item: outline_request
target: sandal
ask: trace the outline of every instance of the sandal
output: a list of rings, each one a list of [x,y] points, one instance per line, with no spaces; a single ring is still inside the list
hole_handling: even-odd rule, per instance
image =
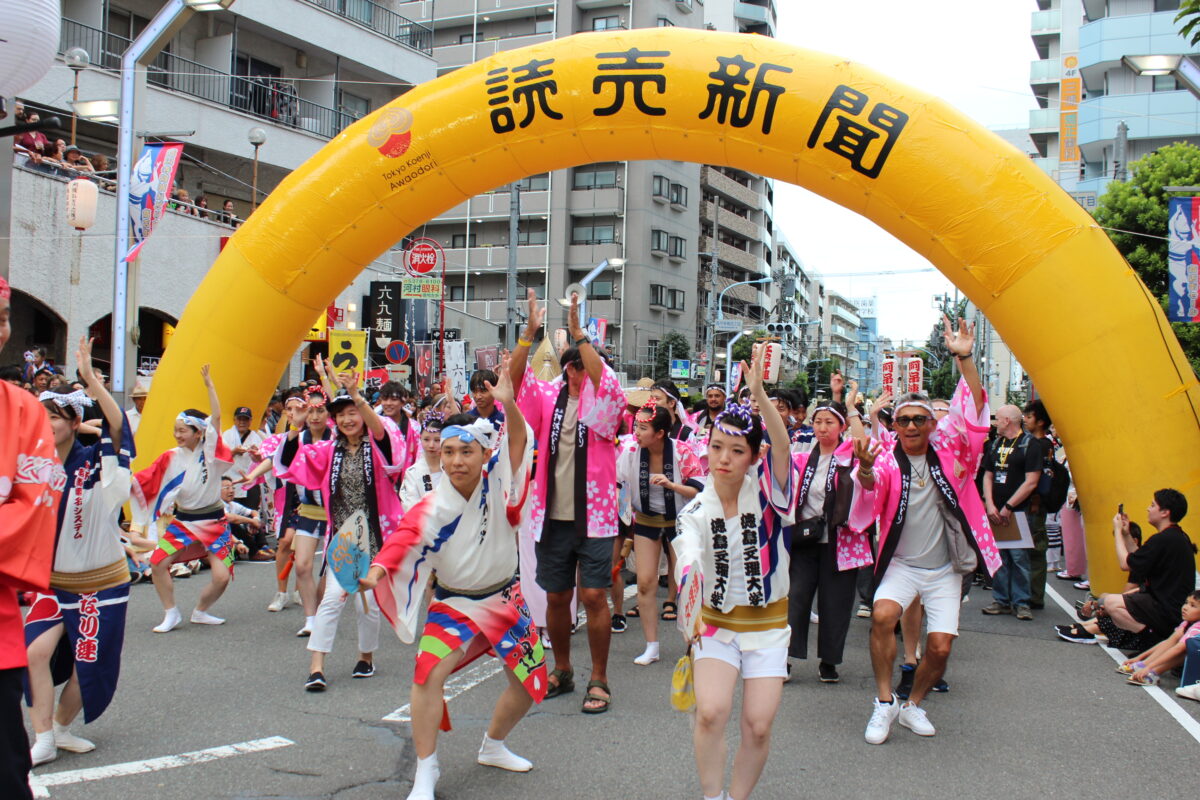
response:
[[[581,710],[586,714],[600,714],[608,711],[612,700],[611,692],[605,682],[597,680],[592,680],[588,682],[587,690]],[[604,697],[597,694],[593,694],[592,689],[599,689],[609,696]],[[589,703],[594,704],[599,704],[589,707]]]
[[[625,616],[628,617],[639,617],[640,613],[638,608],[636,605],[626,611]]]
[[[660,615],[660,619],[666,621],[675,621],[678,619],[677,610],[677,604],[672,601],[665,601],[663,605],[663,609]]]
[[[545,696],[546,699],[569,693],[574,691],[573,670],[554,669],[550,674],[548,678],[548,687]],[[551,679],[555,682],[550,683]]]

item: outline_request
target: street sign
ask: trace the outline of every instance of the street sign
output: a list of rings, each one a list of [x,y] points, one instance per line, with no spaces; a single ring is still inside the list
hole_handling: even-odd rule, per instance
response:
[[[439,277],[420,277],[418,278],[405,278],[402,282],[401,299],[427,299],[440,300],[442,296],[442,283]]]
[[[444,337],[446,342],[457,341],[461,339],[461,329],[455,328],[447,328],[444,332],[445,336]],[[442,331],[434,329],[429,334],[431,340],[436,341],[440,340],[442,337]]]
[[[714,322],[714,331],[718,333],[723,333],[736,332],[742,330],[744,323],[740,320],[732,319],[719,319]]]
[[[680,359],[672,359],[670,363],[669,377],[672,379],[690,379],[690,360]]]
[[[411,247],[405,254],[405,264],[408,272],[415,277],[423,276],[432,272],[440,266],[444,260],[444,254],[440,245],[437,241],[427,238],[416,239]]]
[[[406,343],[402,341],[392,341],[385,349],[385,356],[389,363],[396,364],[400,364],[408,360],[409,356],[409,349]]]

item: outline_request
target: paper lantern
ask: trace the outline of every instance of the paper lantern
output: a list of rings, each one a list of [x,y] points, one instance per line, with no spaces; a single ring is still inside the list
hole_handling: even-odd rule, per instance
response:
[[[0,31],[4,32],[0,40],[0,97],[10,97],[31,87],[41,79],[53,63],[59,40],[61,21],[60,0],[23,0],[16,2],[11,1],[0,3]]]
[[[69,181],[67,185],[67,222],[77,230],[82,231],[86,230],[94,224],[96,217],[98,190],[96,184],[87,179],[80,178]]]

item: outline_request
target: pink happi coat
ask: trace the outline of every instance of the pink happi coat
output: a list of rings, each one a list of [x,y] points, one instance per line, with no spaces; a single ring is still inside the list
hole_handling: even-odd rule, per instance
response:
[[[586,522],[589,538],[612,537],[618,535],[618,492],[616,482],[616,435],[626,404],[626,397],[614,372],[605,365],[598,389],[590,378],[585,378],[581,387],[578,410],[579,422],[589,427],[586,483],[588,516]],[[547,501],[550,428],[557,398],[565,380],[562,376],[548,382],[539,380],[531,369],[526,370],[515,401],[536,435],[538,445],[537,464],[530,494],[530,522],[536,539],[540,540],[546,513]]]
[[[300,445],[290,465],[285,466],[282,461],[283,443],[276,443],[273,458],[275,473],[278,478],[320,492],[327,516],[331,523],[326,537],[333,534],[330,481],[334,450],[340,438],[336,438]],[[398,464],[404,457],[404,443],[397,427],[385,421],[385,434],[391,449],[390,454],[385,454],[378,441],[373,438],[371,450],[375,475],[374,488],[381,537],[385,540],[397,529],[404,512],[394,483],[400,476]],[[372,435],[368,428],[365,435]],[[260,452],[267,446],[265,442]]]
[[[970,528],[970,533],[990,574],[994,574],[1000,567],[1001,561],[982,500],[974,481],[982,456],[989,428],[989,409],[985,391],[981,410],[976,412],[971,390],[961,378],[951,401],[950,413],[939,421],[928,442],[935,452],[943,472],[951,484]],[[878,550],[882,558],[898,509],[902,476],[895,454],[895,436],[881,437],[885,447],[874,464],[875,488],[869,492],[862,488],[855,473],[855,495],[851,508],[849,528],[862,532],[878,519]],[[888,565],[886,560],[875,567],[878,580]],[[839,565],[843,556],[839,550]]]
[[[840,526],[836,532],[835,548],[838,571],[844,571],[870,565],[874,562],[869,535],[863,530],[857,530],[846,524]],[[854,458],[854,447],[853,440],[848,438],[839,445],[834,452],[833,458],[838,467],[845,468],[850,466]],[[793,459],[801,481],[809,460],[818,446],[794,454]],[[813,481],[825,481],[825,475],[814,474]],[[854,489],[857,493],[862,489],[856,483]],[[804,509],[797,508],[797,519]],[[835,486],[840,477],[835,475]]]

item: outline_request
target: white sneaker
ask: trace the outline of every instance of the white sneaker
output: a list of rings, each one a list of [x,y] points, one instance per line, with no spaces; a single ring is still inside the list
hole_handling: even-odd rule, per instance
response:
[[[899,701],[893,694],[891,703],[887,704],[881,703],[878,699],[874,700],[873,711],[865,733],[865,741],[870,744],[881,744],[886,741],[890,733],[891,725],[900,712]]]
[[[277,592],[274,598],[266,609],[271,612],[279,612],[288,606],[289,597],[287,592]]]
[[[177,579],[183,579],[190,578],[192,574],[191,570],[184,564],[173,564],[170,568],[170,574]]]
[[[658,642],[649,642],[646,646],[645,651],[633,660],[635,664],[641,666],[648,666],[660,660],[660,647]]]
[[[503,740],[495,740],[485,735],[477,757],[477,762],[482,765],[496,767],[514,772],[529,772],[533,766],[532,762],[513,753],[507,748]]]
[[[86,739],[71,734],[67,726],[62,726],[54,722],[53,735],[54,743],[57,748],[76,753],[84,753],[93,751],[97,745]]]
[[[440,774],[436,753],[424,759],[418,759],[412,789],[406,800],[435,800],[435,787]]]
[[[1195,683],[1190,685],[1178,687],[1174,690],[1177,696],[1197,701],[1200,701],[1200,683]]]
[[[293,605],[301,606],[303,602],[298,590],[293,590],[290,595],[290,600]]]
[[[225,619],[217,617],[199,609],[194,609],[190,618],[190,622],[194,624],[215,625],[219,625],[224,624]]]
[[[37,766],[54,761],[57,757],[57,749],[54,735],[52,731],[48,731],[37,735],[30,751],[32,766]]]
[[[925,712],[921,707],[910,702],[906,702],[899,708],[899,723],[920,736],[932,736],[936,735],[936,729],[929,721]]]
[[[157,626],[152,629],[154,633],[166,633],[176,628],[181,623],[182,619],[181,615],[177,608],[173,607],[165,612],[163,621]]]

